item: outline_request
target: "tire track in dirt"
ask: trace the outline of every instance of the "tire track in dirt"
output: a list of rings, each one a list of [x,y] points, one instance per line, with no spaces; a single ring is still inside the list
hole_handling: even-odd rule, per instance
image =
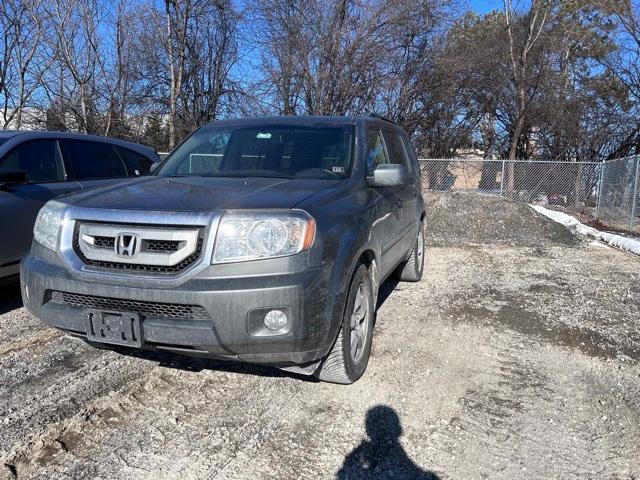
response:
[[[263,378],[249,373],[242,375],[221,371],[207,370],[196,372],[155,367],[143,378],[134,380],[107,395],[94,399],[74,415],[50,427],[34,442],[14,451],[4,462],[12,464],[20,476],[38,478],[42,470],[72,477],[110,478],[134,475],[144,479],[152,458],[152,470],[160,470],[170,477],[205,478],[220,474],[239,452],[247,448],[258,448],[264,436],[278,428],[281,416],[277,414],[285,402],[290,406],[298,404],[297,393],[299,380],[279,375],[271,378],[276,384],[265,388]],[[86,463],[86,458],[92,458],[91,464]]]
[[[26,349],[35,347],[41,344],[45,344],[63,336],[62,332],[50,329],[48,330],[39,332],[26,338],[22,338],[17,341],[8,344],[0,345],[0,356]]]
[[[0,437],[0,457],[18,445],[31,442],[47,427],[77,413],[88,401],[106,394],[135,378],[143,375],[151,366],[150,362],[139,361],[110,352],[93,349],[74,339],[50,333],[52,337],[48,342],[32,342],[29,349],[17,349],[0,358],[0,415],[3,433]]]

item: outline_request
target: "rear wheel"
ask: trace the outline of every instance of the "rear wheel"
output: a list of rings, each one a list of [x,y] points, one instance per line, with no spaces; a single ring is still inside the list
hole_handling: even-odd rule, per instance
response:
[[[360,264],[352,280],[350,287],[342,323],[336,342],[316,374],[319,379],[328,382],[344,384],[351,384],[360,378],[366,369],[370,355],[374,317],[373,290],[369,272],[365,265]]]
[[[400,281],[417,282],[421,280],[423,274],[424,262],[424,225],[422,221],[420,221],[414,247],[408,260],[399,265],[396,271],[396,276]]]

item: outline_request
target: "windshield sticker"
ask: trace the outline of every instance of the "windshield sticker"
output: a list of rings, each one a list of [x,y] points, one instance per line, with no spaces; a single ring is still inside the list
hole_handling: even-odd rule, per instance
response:
[[[337,166],[333,166],[332,168],[332,172],[334,173],[343,174],[345,173],[345,167]]]
[[[264,133],[260,132],[257,134],[257,138],[260,139],[270,139],[272,135],[270,134],[272,133]]]

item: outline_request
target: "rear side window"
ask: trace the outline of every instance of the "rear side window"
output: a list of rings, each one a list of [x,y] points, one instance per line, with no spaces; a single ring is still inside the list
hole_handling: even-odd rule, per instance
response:
[[[145,156],[123,147],[116,147],[117,150],[124,162],[129,176],[135,176],[144,175],[148,173],[153,162]]]
[[[112,145],[98,142],[74,140],[63,140],[61,142],[66,162],[71,175],[77,180],[107,178],[116,177],[126,177],[127,173],[123,162]]]
[[[56,140],[33,140],[22,143],[14,148],[0,160],[0,168],[7,169],[20,169],[27,172],[27,178],[30,183],[59,181],[63,181],[64,177],[61,166]]]
[[[408,174],[413,174],[412,164],[404,143],[402,137],[396,132],[385,130],[384,133],[384,137],[390,160],[390,163],[395,164],[400,164],[404,165]]]
[[[387,151],[381,131],[377,129],[369,129],[367,132],[367,152],[366,156],[367,176],[372,175],[374,170],[380,165],[386,164],[390,163]]]

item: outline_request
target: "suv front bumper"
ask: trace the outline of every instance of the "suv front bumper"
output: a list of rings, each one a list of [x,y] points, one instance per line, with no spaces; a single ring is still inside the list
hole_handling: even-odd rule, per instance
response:
[[[21,263],[21,280],[24,303],[28,310],[47,324],[78,336],[86,336],[89,311],[96,308],[97,298],[99,308],[108,311],[123,310],[140,314],[142,329],[142,348],[173,350],[181,353],[287,366],[315,362],[328,353],[335,336],[335,298],[330,287],[333,265],[307,267],[306,252],[291,257],[261,261],[263,265],[225,265],[209,266],[183,281],[179,279],[166,285],[153,281],[146,288],[142,279],[122,275],[94,274],[90,282],[67,267],[59,256],[34,242],[31,252]],[[287,313],[288,325],[286,333],[272,334],[262,323],[265,312],[279,308]],[[180,318],[184,306],[200,307],[198,315]],[[72,298],[71,302],[60,301],[66,292]]]

